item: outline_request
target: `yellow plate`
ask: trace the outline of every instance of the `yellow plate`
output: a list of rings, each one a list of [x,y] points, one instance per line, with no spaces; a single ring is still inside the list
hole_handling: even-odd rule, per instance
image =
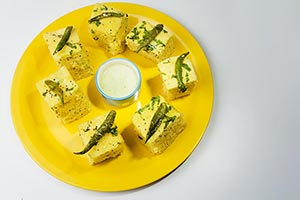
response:
[[[82,90],[87,94],[93,105],[92,111],[81,119],[67,125],[63,125],[57,120],[36,89],[35,83],[58,69],[53,60],[42,37],[46,31],[51,31],[71,25],[76,27],[82,42],[86,47],[90,55],[91,64],[96,68],[108,58],[101,48],[97,48],[88,32],[87,24],[93,5],[76,10],[56,20],[38,34],[24,53],[18,65],[14,76],[11,93],[11,112],[16,131],[25,148],[30,155],[42,168],[55,177],[69,184],[86,189],[100,191],[121,191],[140,187],[160,179],[174,170],[191,154],[203,135],[208,124],[212,109],[213,101],[213,80],[208,62],[200,46],[190,33],[180,24],[168,16],[154,9],[140,5],[125,3],[106,3],[129,14],[130,27],[134,25],[140,20],[144,19],[164,24],[166,28],[172,31],[176,38],[176,49],[173,55],[177,55],[190,50],[189,57],[194,65],[198,78],[198,82],[191,95],[171,102],[173,106],[183,113],[187,126],[170,147],[161,155],[153,156],[131,135],[131,117],[138,108],[148,102],[152,96],[162,94],[159,73],[155,64],[128,50],[117,57],[125,57],[135,62],[139,67],[143,78],[140,95],[138,101],[128,107],[122,108],[117,108],[117,115],[116,122],[126,143],[125,151],[118,157],[94,166],[89,165],[87,159],[83,156],[74,155],[73,152],[81,149],[82,145],[76,129],[79,124],[105,112],[111,109],[99,95],[94,84],[94,77],[89,77],[78,82]]]

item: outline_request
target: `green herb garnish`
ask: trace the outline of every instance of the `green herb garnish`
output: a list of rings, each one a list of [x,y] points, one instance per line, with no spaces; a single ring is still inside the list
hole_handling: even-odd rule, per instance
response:
[[[163,120],[165,117],[165,115],[168,111],[168,107],[166,103],[164,101],[163,104],[162,102],[153,116],[151,122],[150,121],[150,126],[147,134],[146,137],[145,143],[147,143],[147,142],[151,137],[157,130],[161,124]]]
[[[165,45],[161,40],[155,39],[153,40],[156,44],[149,43],[146,47],[145,46],[146,51],[153,51],[153,50],[158,48],[160,46],[164,47]]]
[[[189,72],[191,71],[191,69],[187,64],[183,63],[182,66],[184,68]]]
[[[187,72],[186,72],[185,76],[187,84],[190,80],[189,75]]]
[[[118,131],[117,128],[119,127],[115,126],[111,128],[109,132],[114,136],[117,136],[118,135]]]
[[[171,117],[170,117],[166,115],[165,114],[165,119],[167,119],[163,122],[165,123],[164,129],[168,127],[166,126],[168,126],[170,122],[174,122],[176,118],[176,116],[175,115]]]
[[[149,109],[154,110],[154,108],[155,104],[159,105],[160,103],[160,96],[156,96],[151,98],[151,102],[138,110],[139,111],[135,111],[137,112],[135,113],[142,114],[143,111],[147,109],[149,110],[151,110]]]
[[[72,26],[68,26],[65,30],[63,35],[62,36],[62,37],[57,46],[54,52],[53,51],[53,55],[54,55],[62,49],[66,44],[71,34],[71,32],[73,28]]]
[[[73,87],[69,88],[66,88],[67,93],[69,91],[71,91],[75,88]]]
[[[160,103],[160,96],[155,96],[157,97],[152,97],[151,100],[151,110],[153,110],[156,102],[158,106]]]
[[[74,154],[77,154],[81,155],[87,153],[93,146],[97,145],[99,140],[107,133],[112,132],[116,133],[116,129],[118,128],[114,127],[112,129],[112,126],[114,122],[116,116],[116,112],[115,110],[111,110],[108,114],[106,118],[99,128],[97,129],[96,130],[95,134],[93,135],[86,146],[82,151],[78,152],[74,152]]]
[[[140,33],[137,28],[138,27],[134,27],[132,31],[130,32],[134,34],[133,35],[127,38],[132,40],[134,40],[132,41],[139,39],[139,33]]]
[[[150,107],[150,104],[148,104],[146,105],[138,110],[137,109],[136,113],[141,114],[142,114],[143,111]]]
[[[76,43],[65,42],[67,43],[65,45],[69,46],[70,48],[77,49],[77,47]]]
[[[51,91],[52,91],[57,95],[58,95],[63,105],[64,105],[63,91],[59,86],[59,82],[55,82],[51,80],[45,80],[44,84],[45,83],[48,86]]]
[[[142,49],[150,44],[155,38],[163,29],[163,24],[158,24],[150,31],[145,32],[145,34],[142,40],[139,41],[139,45],[136,51],[137,53]]]
[[[89,23],[96,22],[98,22],[102,19],[112,17],[123,17],[124,15],[123,13],[109,12],[104,12],[88,20]]]
[[[102,5],[103,6],[99,9],[102,11],[105,10],[109,10],[108,9],[106,5]]]
[[[176,77],[178,84],[178,88],[179,88],[181,92],[185,92],[187,89],[183,82],[182,71],[182,67],[188,67],[188,65],[184,65],[183,60],[184,62],[185,57],[189,54],[189,52],[185,52],[187,53],[184,53],[177,58],[175,65],[175,71]]]

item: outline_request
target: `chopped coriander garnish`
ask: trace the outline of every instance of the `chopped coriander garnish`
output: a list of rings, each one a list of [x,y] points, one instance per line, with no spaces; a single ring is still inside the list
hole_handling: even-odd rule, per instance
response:
[[[109,10],[108,9],[106,5],[102,5],[101,9],[100,7],[101,11],[105,10]]]
[[[71,91],[75,88],[73,87],[71,88],[66,88],[66,91]]]
[[[74,43],[66,42],[66,45],[70,47],[70,48],[77,49],[77,45]]]
[[[175,115],[171,117],[170,117],[166,115],[165,114],[165,119],[164,123],[165,123],[164,129],[168,127],[166,126],[168,126],[170,122],[174,122],[176,118],[176,116]]]
[[[190,78],[189,80],[189,74],[186,72],[185,76],[186,80],[186,82],[189,82]]]
[[[190,73],[191,69],[187,64],[183,63],[182,66],[184,68],[188,71],[189,71]]]

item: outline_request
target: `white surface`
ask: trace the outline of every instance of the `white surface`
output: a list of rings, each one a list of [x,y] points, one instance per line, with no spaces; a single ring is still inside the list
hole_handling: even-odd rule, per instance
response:
[[[0,117],[1,125],[0,150],[1,154],[0,175],[0,198],[6,200],[73,199],[71,200],[108,199],[212,199],[216,200],[255,199],[286,199],[293,200],[300,199],[300,131],[299,127],[300,99],[300,58],[299,54],[300,38],[300,2],[296,0],[276,1],[267,0],[229,1],[215,0],[208,1],[200,0],[194,1],[190,0],[178,1],[167,0],[161,1],[132,0],[128,2],[143,4],[155,8],[171,16],[184,25],[196,38],[202,46],[208,58],[214,76],[215,86],[215,98],[213,114],[208,128],[202,140],[191,156],[173,173],[155,184],[136,190],[114,193],[92,192],[70,186],[54,178],[40,168],[25,151],[14,130],[10,115],[10,90],[13,74],[17,64],[27,46],[36,35],[47,25],[57,18],[77,8],[97,2],[98,1],[63,0],[39,1],[35,0],[9,0],[1,3],[0,11],[1,33],[1,88],[1,112]]]

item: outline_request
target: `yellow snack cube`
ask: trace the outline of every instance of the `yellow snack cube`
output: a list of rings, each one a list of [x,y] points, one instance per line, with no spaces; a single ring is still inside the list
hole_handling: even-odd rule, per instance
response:
[[[57,118],[61,120],[64,124],[72,122],[82,117],[87,114],[91,110],[91,106],[90,102],[84,93],[80,89],[77,83],[73,79],[66,67],[61,67],[58,71],[41,80],[36,83],[36,86],[43,99],[44,99],[51,109],[56,115]]]
[[[113,56],[122,53],[125,49],[125,38],[128,32],[128,16],[127,14],[108,6],[104,4],[97,3],[94,7],[92,11],[91,17],[88,22],[89,31],[97,45],[104,48],[109,54]]]
[[[85,78],[94,74],[94,70],[92,66],[90,66],[87,52],[81,42],[75,27],[73,27],[69,38],[66,43],[60,51],[56,52],[55,51],[65,32],[66,28],[60,29],[56,31],[50,32],[45,33],[43,37],[47,44],[51,55],[56,63],[59,67],[65,66],[76,81]]]
[[[153,154],[160,154],[166,150],[174,141],[177,137],[185,128],[185,123],[181,114],[172,106],[167,103],[162,96],[157,96],[152,98],[150,102],[140,109],[134,114],[132,118],[132,122],[135,128],[137,136]],[[151,122],[159,108],[162,103],[166,103],[168,109],[160,124],[154,133],[150,138],[147,137],[151,124]]]
[[[93,146],[86,154],[90,164],[97,164],[107,159],[116,157],[122,153],[123,149],[124,141],[121,135],[122,134],[117,133],[117,129],[114,129],[115,133],[105,133],[103,137],[98,141],[97,145]],[[99,128],[104,121],[108,113],[105,114],[97,117],[93,119],[83,123],[78,126],[79,134],[83,142],[84,146],[86,146],[91,138],[95,133],[97,128]],[[116,127],[115,123],[112,127]]]
[[[156,63],[157,63],[171,56],[175,49],[174,45],[174,41],[173,34],[168,31],[165,29],[163,29],[147,46],[141,49],[138,53],[146,58],[151,60]],[[143,43],[144,38],[148,36],[151,31],[154,27],[151,23],[145,21],[141,21],[134,27],[133,28],[126,37],[126,43],[128,47],[131,51],[133,51],[137,52],[139,47],[141,43]]]
[[[182,67],[182,81],[186,88],[186,89],[183,93],[178,86],[178,82],[176,73],[175,69],[176,61],[178,57],[179,56],[174,56],[176,57],[171,57],[159,63],[158,64],[158,68],[162,79],[165,96],[166,96],[168,100],[171,100],[185,96],[190,94],[195,85],[197,81],[197,77],[195,71],[191,62],[188,58],[183,59],[183,63],[186,67]]]

